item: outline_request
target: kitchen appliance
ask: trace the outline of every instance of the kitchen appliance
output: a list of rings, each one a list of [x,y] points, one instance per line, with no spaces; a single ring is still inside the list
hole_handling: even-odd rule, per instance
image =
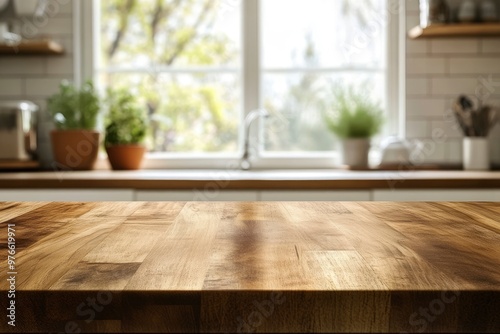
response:
[[[27,161],[36,159],[37,139],[37,116],[38,106],[32,102],[26,101],[12,101],[8,102],[0,102],[0,161]]]

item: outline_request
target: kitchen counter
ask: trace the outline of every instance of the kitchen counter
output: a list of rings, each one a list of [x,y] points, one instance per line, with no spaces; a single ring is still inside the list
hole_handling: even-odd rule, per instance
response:
[[[203,203],[199,202],[67,203],[40,203],[0,203],[0,221],[3,277],[0,281],[1,307],[5,313],[8,306],[6,271],[7,225],[11,225],[15,231],[16,252],[14,273],[16,293],[16,328],[8,326],[4,318],[0,326],[0,331],[85,332],[355,332],[500,332],[500,205],[492,203],[461,203],[321,202]]]
[[[202,189],[209,187],[226,190],[277,189],[331,190],[354,189],[437,189],[441,188],[484,189],[500,188],[500,172],[431,171],[354,171],[332,170],[260,170],[251,171],[229,170],[166,170],[162,171],[148,170],[123,172],[111,171],[67,172],[36,172],[14,173],[0,173],[0,189],[34,189],[38,188],[51,189],[65,188],[80,189],[95,189],[99,188],[118,189],[138,189],[161,190]]]

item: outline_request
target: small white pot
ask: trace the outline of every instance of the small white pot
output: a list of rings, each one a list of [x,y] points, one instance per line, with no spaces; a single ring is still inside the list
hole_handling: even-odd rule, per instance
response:
[[[344,139],[342,142],[342,164],[352,167],[359,168],[368,168],[368,159],[370,147],[370,139]]]
[[[463,143],[463,161],[465,170],[478,171],[483,171],[490,170],[489,145],[488,138],[478,137],[465,137]]]

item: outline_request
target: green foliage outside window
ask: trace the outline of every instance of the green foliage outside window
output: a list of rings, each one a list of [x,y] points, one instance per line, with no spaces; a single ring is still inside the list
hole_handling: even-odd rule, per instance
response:
[[[240,94],[238,85],[239,79],[235,73],[232,77],[223,74],[197,73],[159,73],[154,68],[175,68],[236,66],[239,54],[236,46],[221,31],[213,31],[212,27],[216,21],[222,2],[217,0],[101,0],[101,32],[102,38],[101,59],[104,66],[141,66],[152,69],[141,73],[102,73],[101,77],[105,86],[126,89],[132,89],[141,97],[142,107],[146,110],[150,123],[146,143],[150,151],[159,152],[213,152],[236,151],[238,147],[238,113]]]

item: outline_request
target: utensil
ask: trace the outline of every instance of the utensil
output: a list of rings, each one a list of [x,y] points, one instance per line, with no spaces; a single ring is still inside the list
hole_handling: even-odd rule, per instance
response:
[[[460,7],[458,14],[458,18],[460,22],[472,22],[475,20],[476,16],[476,5],[474,1],[470,0],[467,0],[463,1]]]
[[[479,101],[479,106],[475,109],[473,102],[468,97],[461,95],[455,102],[452,107],[456,118],[463,132],[466,137],[487,137],[489,133],[496,123],[498,119],[497,116],[497,110],[490,106],[484,105],[482,101]]]
[[[464,118],[462,115],[462,111],[463,112],[459,104],[455,103],[453,107],[453,109],[456,119],[460,126],[464,134],[467,135],[468,133],[468,127]]]
[[[497,8],[495,2],[491,0],[483,0],[481,4],[481,20],[484,22],[496,22],[498,19]]]

